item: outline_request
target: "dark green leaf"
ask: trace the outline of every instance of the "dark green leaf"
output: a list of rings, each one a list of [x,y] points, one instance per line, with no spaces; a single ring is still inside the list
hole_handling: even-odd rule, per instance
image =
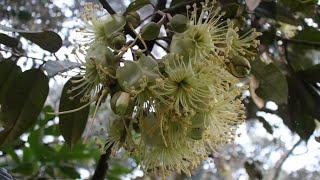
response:
[[[97,149],[91,144],[90,143],[86,144],[76,143],[73,148],[71,148],[65,144],[63,145],[58,154],[59,159],[68,160],[85,160],[91,158],[96,158],[100,155]]]
[[[48,113],[50,113],[54,111],[52,107],[47,105],[47,106],[44,107],[40,115],[39,122],[38,121],[39,126],[43,127],[44,126],[48,123],[48,121],[52,120],[54,117],[54,115]]]
[[[18,66],[17,66],[15,62],[10,60],[5,60],[0,62],[0,104],[2,104],[3,98],[7,96],[7,92],[13,81],[15,80],[19,73],[21,73],[21,68]]]
[[[311,136],[315,128],[315,121],[314,123],[315,118],[319,118],[320,114],[318,109],[320,105],[320,99],[319,95],[315,93],[310,89],[309,85],[305,83],[301,80],[295,76],[287,77],[287,79],[289,90],[288,104],[288,108],[284,107],[279,107],[279,110],[283,117],[285,123],[292,131],[297,133],[300,137],[306,140]]]
[[[30,32],[26,31],[12,28],[1,25],[0,24],[0,29],[6,31],[16,32],[18,33],[27,39],[41,47],[41,48],[50,52],[53,53],[57,51],[61,48],[62,44],[62,40],[60,36],[56,33],[52,31],[48,31]]]
[[[74,167],[65,166],[61,166],[60,168],[59,166],[60,171],[68,178],[75,179],[79,179],[80,177],[79,171],[78,173]]]
[[[16,38],[14,38],[2,33],[0,33],[0,44],[3,44],[9,47],[14,48],[18,46],[19,42]]]
[[[26,22],[31,20],[32,18],[32,16],[30,12],[23,10],[21,11],[19,11],[18,14],[18,19],[23,22]]]
[[[59,127],[64,138],[68,144],[72,147],[81,137],[86,125],[89,113],[89,106],[86,107],[76,112],[75,112],[64,114],[59,116]],[[61,96],[59,110],[60,112],[75,109],[80,107],[83,106],[89,102],[82,102],[81,100],[83,93],[81,93],[75,97],[73,98],[69,98],[73,96],[74,96],[84,89],[80,88],[76,90],[71,91],[71,89],[79,84],[72,83],[72,80],[76,80],[78,78],[71,78],[65,85],[62,91],[62,95]]]
[[[318,29],[311,27],[306,27],[306,28],[299,32],[294,38],[295,39],[308,41],[315,42],[320,42],[320,31]]]
[[[50,126],[44,129],[44,134],[47,135],[57,136],[61,135],[59,129],[59,125],[57,124]]]
[[[185,0],[172,0],[170,6],[171,7],[181,3],[185,2]]]
[[[288,88],[285,77],[273,63],[267,65],[260,60],[257,60],[252,62],[252,74],[256,77],[259,82],[259,87],[256,91],[256,94],[260,97],[266,100],[270,100],[275,102],[279,104],[282,103],[287,103],[288,92]]]
[[[16,79],[9,88],[6,98],[4,99],[2,109],[4,121],[6,122],[4,129],[0,134],[0,143],[2,147],[18,137],[29,128],[37,121],[37,118],[41,111],[48,94],[49,87],[48,83],[49,79],[45,76],[41,70],[37,69],[32,69],[22,73],[18,75]]]
[[[28,141],[30,145],[30,148],[35,157],[40,160],[45,162],[52,161],[56,160],[55,154],[57,153],[50,147],[44,144],[43,141],[42,142],[44,136],[43,129],[40,128],[31,132],[28,138]],[[50,156],[47,155],[50,154]]]
[[[41,48],[50,52],[53,53],[57,51],[61,48],[62,44],[62,40],[60,36],[56,33],[52,31],[44,31],[42,32],[19,32],[22,36],[34,43],[41,47]]]
[[[136,0],[132,2],[131,2],[128,7],[127,6],[126,12],[131,12],[136,11],[144,6],[148,4],[150,4],[150,0]]]
[[[262,2],[261,1],[259,5],[255,10],[255,14],[260,17],[261,17],[274,18],[272,19],[276,18],[276,12],[277,6],[276,2],[272,1],[267,1],[269,2],[263,1]]]
[[[18,164],[19,165],[11,170],[14,173],[20,173],[26,175],[31,175],[35,173],[33,172],[36,172],[39,166],[37,166],[39,165],[31,162],[26,163]]]
[[[311,83],[320,82],[320,64],[318,64],[314,66],[303,71],[300,71],[299,73],[304,80],[306,80],[306,81]]]

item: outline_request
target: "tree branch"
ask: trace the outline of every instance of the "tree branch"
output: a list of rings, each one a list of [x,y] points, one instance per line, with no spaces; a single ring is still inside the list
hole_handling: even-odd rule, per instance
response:
[[[275,166],[275,171],[273,177],[270,179],[275,180],[278,178],[278,177],[282,166],[286,160],[297,146],[304,140],[302,139],[299,140],[299,141],[294,144],[292,148],[283,155],[280,160],[279,159]]]
[[[94,174],[92,178],[92,180],[104,180],[107,173],[107,171],[109,167],[108,161],[111,153],[111,150],[113,146],[113,144],[109,146],[109,147],[104,154],[101,155],[96,168]]]
[[[277,36],[275,37],[278,39],[284,41],[288,43],[299,44],[307,45],[316,47],[320,47],[320,42],[315,42],[304,40],[293,39],[289,39]]]
[[[112,14],[116,14],[116,13],[107,1],[108,0],[100,0],[98,1],[102,4],[103,8],[107,10],[109,14],[114,15]]]

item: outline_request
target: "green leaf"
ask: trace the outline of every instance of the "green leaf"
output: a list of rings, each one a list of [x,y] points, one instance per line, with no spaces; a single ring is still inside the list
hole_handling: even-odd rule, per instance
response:
[[[18,46],[19,42],[16,38],[14,38],[2,33],[0,33],[0,44],[3,44],[9,47],[14,48]]]
[[[30,32],[22,30],[12,28],[4,26],[5,25],[0,25],[0,29],[6,31],[16,32],[18,33],[27,39],[41,47],[41,48],[50,52],[53,53],[57,51],[61,48],[62,44],[62,40],[60,36],[56,33],[52,31],[46,31]]]
[[[170,7],[172,7],[184,2],[186,0],[172,0],[170,4]]]
[[[44,31],[42,32],[19,32],[23,37],[27,39],[41,47],[43,49],[48,51],[52,53],[56,52],[61,48],[62,44],[62,40],[60,36],[56,33],[52,31]]]
[[[1,105],[3,100],[7,95],[8,89],[11,85],[12,83],[21,72],[21,68],[18,66],[17,66],[15,62],[10,60],[5,60],[0,62],[0,103]]]
[[[35,157],[40,160],[43,161],[47,162],[51,161],[51,162],[56,160],[56,156],[55,158],[56,152],[51,147],[44,145],[42,140],[44,136],[43,129],[41,128],[30,132],[28,139],[29,145],[30,143],[30,148]],[[50,156],[47,155],[50,154]]]
[[[88,106],[82,109],[75,112],[59,115],[59,127],[62,134],[62,135],[68,144],[72,147],[81,137],[86,125],[89,113],[90,108],[89,104]],[[80,84],[74,83],[72,83],[73,80],[77,80],[78,79],[74,77],[70,79],[69,79],[67,83],[65,85],[62,91],[62,94],[60,100],[59,112],[66,111],[76,109],[88,103],[89,102],[82,102],[81,99],[84,93],[85,92],[83,92],[76,96],[75,95],[79,93],[79,92],[83,90],[83,87],[75,90],[71,91],[71,89]],[[75,96],[74,98],[69,98],[73,96]]]
[[[41,115],[39,119],[39,122],[38,123],[40,127],[44,127],[48,122],[48,121],[53,120],[54,116],[54,115],[48,113],[50,113],[54,111],[52,107],[48,105],[46,106],[42,109],[42,110],[41,114],[39,115]]]
[[[259,87],[256,91],[256,94],[260,97],[266,100],[270,100],[276,102],[277,104],[286,103],[287,103],[288,92],[288,88],[285,77],[284,76],[277,67],[273,64],[272,63],[267,65],[260,60],[256,60],[252,62],[252,74],[256,77],[259,82]]]
[[[73,148],[71,148],[65,144],[63,145],[57,155],[60,158],[58,159],[67,160],[84,160],[92,158],[96,158],[99,157],[100,154],[97,148],[95,148],[93,144],[89,143],[87,144],[83,144],[79,142],[75,144]]]
[[[31,20],[32,18],[32,16],[30,12],[23,10],[21,11],[19,11],[18,14],[18,19],[23,22],[27,22]]]
[[[158,23],[153,22],[149,22],[149,23],[143,26],[141,30],[141,37],[145,40],[153,40],[157,38],[160,32],[160,25],[156,24]]]
[[[320,97],[318,93],[310,84],[303,82],[297,75],[293,75],[287,78],[287,80],[289,89],[288,106],[283,105],[279,106],[279,111],[281,116],[284,120],[284,123],[288,126],[291,131],[295,132],[303,139],[307,140],[311,136],[315,129],[315,119],[319,119],[320,115],[320,108],[319,110],[320,102]]]
[[[301,31],[299,31],[299,32],[293,39],[303,40],[307,41],[316,42],[320,42],[320,31],[318,29],[311,27],[304,27],[306,28]]]
[[[132,2],[131,2],[127,8],[126,10],[126,14],[128,12],[130,12],[136,11],[146,5],[151,3],[150,0],[136,0]]]
[[[313,83],[320,82],[320,64],[316,64],[318,65],[312,66],[312,67],[302,71],[298,72],[301,76],[302,78],[308,82]]]
[[[37,120],[37,118],[41,111],[48,94],[49,86],[48,84],[49,80],[43,73],[40,69],[32,69],[24,72],[18,75],[16,79],[12,84],[9,89],[6,97],[3,102],[2,109],[4,121],[6,122],[5,125],[4,130],[0,132],[0,145],[2,146],[6,145],[10,142],[18,137],[29,128],[34,125]]]
[[[60,171],[67,177],[73,179],[79,179],[80,177],[79,171],[78,173],[74,167],[65,166],[61,166],[60,168],[59,166]]]

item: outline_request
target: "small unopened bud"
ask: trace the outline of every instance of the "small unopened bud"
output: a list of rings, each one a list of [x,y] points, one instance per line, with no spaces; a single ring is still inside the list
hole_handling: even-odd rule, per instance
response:
[[[185,31],[187,29],[188,25],[188,18],[185,16],[180,14],[176,14],[170,21],[169,24],[172,30],[176,32],[181,33]]]
[[[114,112],[119,115],[125,115],[129,107],[129,106],[131,100],[130,95],[129,93],[120,91],[120,92],[115,93],[111,99],[111,107]]]
[[[130,23],[135,29],[138,25],[139,27],[140,21],[140,17],[138,13],[136,12],[130,12],[126,15],[126,19],[127,23]]]
[[[236,56],[231,59],[231,61],[227,65],[229,72],[236,77],[241,78],[246,76],[250,73],[251,67],[251,66],[248,60],[243,57],[240,56]]]
[[[144,40],[153,40],[157,38],[160,32],[160,25],[158,25],[158,24],[154,22],[151,22],[147,24],[143,27],[142,27],[141,31],[141,35]]]
[[[122,48],[123,46],[123,44],[124,46],[126,42],[126,38],[122,33],[118,33],[112,36],[111,44],[113,48],[118,50]]]
[[[195,140],[199,140],[202,139],[202,136],[205,129],[204,125],[205,115],[204,113],[197,113],[190,119],[191,121],[191,127],[188,134],[189,137]]]

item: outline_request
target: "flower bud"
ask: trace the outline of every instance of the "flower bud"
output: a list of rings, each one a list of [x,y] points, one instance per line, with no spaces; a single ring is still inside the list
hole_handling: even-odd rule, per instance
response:
[[[181,33],[185,31],[187,29],[188,25],[188,18],[185,16],[180,14],[176,14],[170,21],[169,24],[172,30],[176,32]]]
[[[158,24],[154,22],[151,22],[142,27],[141,32],[141,37],[145,40],[153,40],[157,38],[160,32],[160,25],[158,25]]]
[[[111,45],[113,48],[118,50],[121,49],[126,42],[126,37],[121,33],[118,33],[114,34],[111,38]]]
[[[197,113],[197,114],[193,116],[190,120],[191,120],[191,127],[189,131],[188,136],[194,140],[198,140],[202,139],[202,136],[205,129],[204,125],[205,115],[206,114],[201,113]]]
[[[126,19],[127,23],[129,23],[135,28],[139,26],[140,22],[140,17],[138,13],[136,12],[130,12],[126,15]]]
[[[130,95],[129,93],[120,91],[121,92],[117,92],[112,96],[111,101],[111,107],[114,112],[119,115],[125,115],[127,112],[129,108],[131,99],[130,100]]]
[[[230,73],[236,77],[241,78],[246,76],[250,73],[251,67],[251,66],[248,60],[243,57],[239,56],[234,56],[233,58],[232,56],[231,62],[227,63],[227,66]]]

